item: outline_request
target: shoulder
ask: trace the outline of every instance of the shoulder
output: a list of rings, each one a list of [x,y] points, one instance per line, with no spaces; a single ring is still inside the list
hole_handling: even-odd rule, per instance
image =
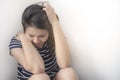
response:
[[[15,36],[11,38],[9,45],[9,49],[16,48],[22,48],[21,41],[20,41],[15,37],[17,36]]]

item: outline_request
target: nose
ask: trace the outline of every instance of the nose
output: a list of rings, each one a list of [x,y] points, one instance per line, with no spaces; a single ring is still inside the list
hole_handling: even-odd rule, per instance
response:
[[[37,44],[38,42],[39,44],[39,40],[36,36],[33,40],[33,43]]]

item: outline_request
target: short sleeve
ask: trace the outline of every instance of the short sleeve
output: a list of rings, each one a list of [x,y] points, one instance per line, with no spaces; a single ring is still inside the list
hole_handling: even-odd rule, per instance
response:
[[[10,54],[11,56],[11,49],[16,48],[22,48],[22,46],[21,41],[18,40],[14,37],[13,37],[10,42],[9,44],[9,48]]]

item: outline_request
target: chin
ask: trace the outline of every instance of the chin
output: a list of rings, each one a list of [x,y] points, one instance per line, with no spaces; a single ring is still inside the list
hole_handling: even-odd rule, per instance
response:
[[[41,46],[34,46],[37,48],[42,48],[42,44]]]

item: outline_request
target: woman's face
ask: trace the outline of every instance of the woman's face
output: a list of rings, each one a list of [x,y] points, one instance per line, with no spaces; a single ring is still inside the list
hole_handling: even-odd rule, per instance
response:
[[[27,27],[25,33],[28,39],[32,42],[35,47],[40,48],[42,47],[47,40],[49,36],[49,34],[47,30],[43,29],[39,29],[35,27]]]

